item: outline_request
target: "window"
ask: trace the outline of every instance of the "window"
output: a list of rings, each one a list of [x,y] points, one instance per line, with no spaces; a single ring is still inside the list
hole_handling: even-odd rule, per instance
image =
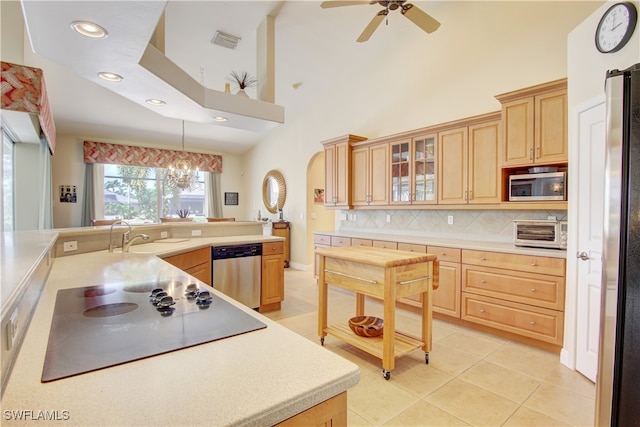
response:
[[[0,171],[2,175],[2,186],[0,190],[0,201],[2,220],[0,223],[0,231],[13,231],[15,227],[14,212],[14,143],[3,129],[2,134],[2,145],[0,151],[2,158],[2,162],[0,166]]]
[[[204,174],[200,173],[201,188],[192,192],[183,191],[178,188],[171,188],[166,184],[165,177],[168,169],[108,164],[103,164],[103,179],[96,182],[101,183],[104,193],[102,204],[97,200],[97,216],[107,219],[123,219],[133,223],[155,223],[160,222],[160,218],[169,217],[178,217],[177,210],[189,210],[189,217],[197,221],[206,221],[204,209],[205,205],[205,197]]]

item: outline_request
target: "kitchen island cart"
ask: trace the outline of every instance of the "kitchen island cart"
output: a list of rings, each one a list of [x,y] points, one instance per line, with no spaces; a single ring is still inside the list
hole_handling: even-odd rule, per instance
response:
[[[326,335],[330,334],[356,347],[381,359],[384,379],[390,379],[390,371],[395,367],[395,358],[407,354],[420,347],[425,353],[425,362],[427,363],[432,344],[432,295],[435,255],[361,246],[355,247],[341,247],[319,248],[315,251],[319,258],[319,274],[318,283],[319,291],[318,332],[322,345]],[[356,316],[364,316],[364,296],[370,296],[382,300],[384,327],[382,337],[361,337],[351,331],[347,322],[327,326],[328,292],[328,285],[332,285],[356,292]],[[421,309],[421,337],[414,337],[395,330],[395,321],[396,299],[422,293],[424,302]]]

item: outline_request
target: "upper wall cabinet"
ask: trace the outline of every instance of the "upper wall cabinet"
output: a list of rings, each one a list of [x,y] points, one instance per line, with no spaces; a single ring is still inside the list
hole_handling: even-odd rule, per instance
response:
[[[564,163],[568,161],[568,119],[567,96],[567,79],[562,79],[495,96],[502,103],[502,116],[503,138],[502,167],[523,166],[535,164],[543,164]]]
[[[325,154],[325,208],[348,209],[351,207],[351,148],[350,143],[366,140],[366,138],[349,134],[323,142]]]
[[[389,143],[383,143],[381,144],[355,144],[352,149],[352,166],[351,170],[352,182],[352,189],[351,193],[353,206],[377,206],[389,204]]]
[[[438,157],[439,171],[438,204],[484,204],[499,203],[501,195],[500,190],[499,160],[500,146],[500,116],[498,112],[483,116],[479,116],[470,123],[459,122],[461,126],[438,133]]]
[[[391,195],[390,204],[394,205],[399,204],[433,204],[437,202],[436,193],[436,151],[437,135],[432,133],[394,141],[390,143],[391,165]]]

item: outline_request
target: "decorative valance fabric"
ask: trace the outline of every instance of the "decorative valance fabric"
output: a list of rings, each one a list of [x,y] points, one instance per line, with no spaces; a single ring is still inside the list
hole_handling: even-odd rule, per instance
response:
[[[193,168],[197,168],[201,171],[222,173],[222,156],[216,155],[160,149],[98,142],[84,141],[84,163],[95,163],[116,164],[136,166],[169,168],[171,166],[176,164],[177,160],[186,158],[190,161]]]
[[[44,79],[43,70],[36,68],[5,62],[1,62],[1,109],[37,114],[41,129],[47,141],[51,154],[54,154],[56,145],[56,131],[49,103]]]

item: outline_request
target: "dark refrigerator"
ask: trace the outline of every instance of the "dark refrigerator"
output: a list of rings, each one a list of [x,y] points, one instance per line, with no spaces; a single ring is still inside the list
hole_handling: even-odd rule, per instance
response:
[[[603,272],[598,373],[596,383],[596,403],[595,426],[631,426],[640,424],[640,406],[638,402],[640,394],[640,63],[625,70],[608,71],[605,83],[606,92],[607,126],[606,155]]]

